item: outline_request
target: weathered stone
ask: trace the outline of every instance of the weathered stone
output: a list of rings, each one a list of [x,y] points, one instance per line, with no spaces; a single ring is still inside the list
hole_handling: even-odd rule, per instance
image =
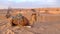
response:
[[[12,19],[12,23],[16,25],[20,25],[24,26],[29,25],[29,22],[27,18],[19,14],[18,15],[13,17]]]

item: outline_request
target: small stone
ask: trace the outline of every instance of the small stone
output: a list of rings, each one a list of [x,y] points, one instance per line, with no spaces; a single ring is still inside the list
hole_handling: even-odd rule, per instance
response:
[[[23,27],[31,28],[31,26],[25,26]]]

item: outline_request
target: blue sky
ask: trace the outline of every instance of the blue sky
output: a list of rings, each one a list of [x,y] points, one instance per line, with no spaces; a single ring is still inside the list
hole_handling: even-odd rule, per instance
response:
[[[8,8],[9,6],[13,8],[35,8],[48,7],[60,7],[60,0],[0,0],[0,8]]]

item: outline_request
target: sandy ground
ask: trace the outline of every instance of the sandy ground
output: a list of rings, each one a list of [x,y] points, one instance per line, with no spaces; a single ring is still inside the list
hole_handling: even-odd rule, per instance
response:
[[[59,25],[60,27],[60,22],[52,22],[40,23],[36,23],[32,26],[34,27],[29,28],[25,27],[13,26],[11,26],[11,25],[8,20],[9,19],[0,19],[0,34],[60,34],[60,29]]]
[[[7,19],[3,17],[1,18],[0,19],[0,34],[60,34],[60,26],[59,28],[60,24],[60,19],[59,22],[54,22],[56,21],[52,22],[37,22],[32,26],[34,27],[29,28],[25,27],[13,26],[11,26],[10,21]],[[3,16],[3,15],[2,14],[2,16]],[[59,18],[60,18],[60,17],[59,16]],[[55,19],[55,18],[54,17],[54,19]],[[56,19],[57,19],[57,18],[56,17]]]

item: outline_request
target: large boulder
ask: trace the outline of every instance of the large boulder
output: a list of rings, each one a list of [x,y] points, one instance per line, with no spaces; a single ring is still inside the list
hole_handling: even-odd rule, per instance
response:
[[[20,13],[18,14],[17,15],[12,17],[12,24],[15,25],[20,25],[25,26],[29,25],[29,23],[28,19],[21,14]]]

